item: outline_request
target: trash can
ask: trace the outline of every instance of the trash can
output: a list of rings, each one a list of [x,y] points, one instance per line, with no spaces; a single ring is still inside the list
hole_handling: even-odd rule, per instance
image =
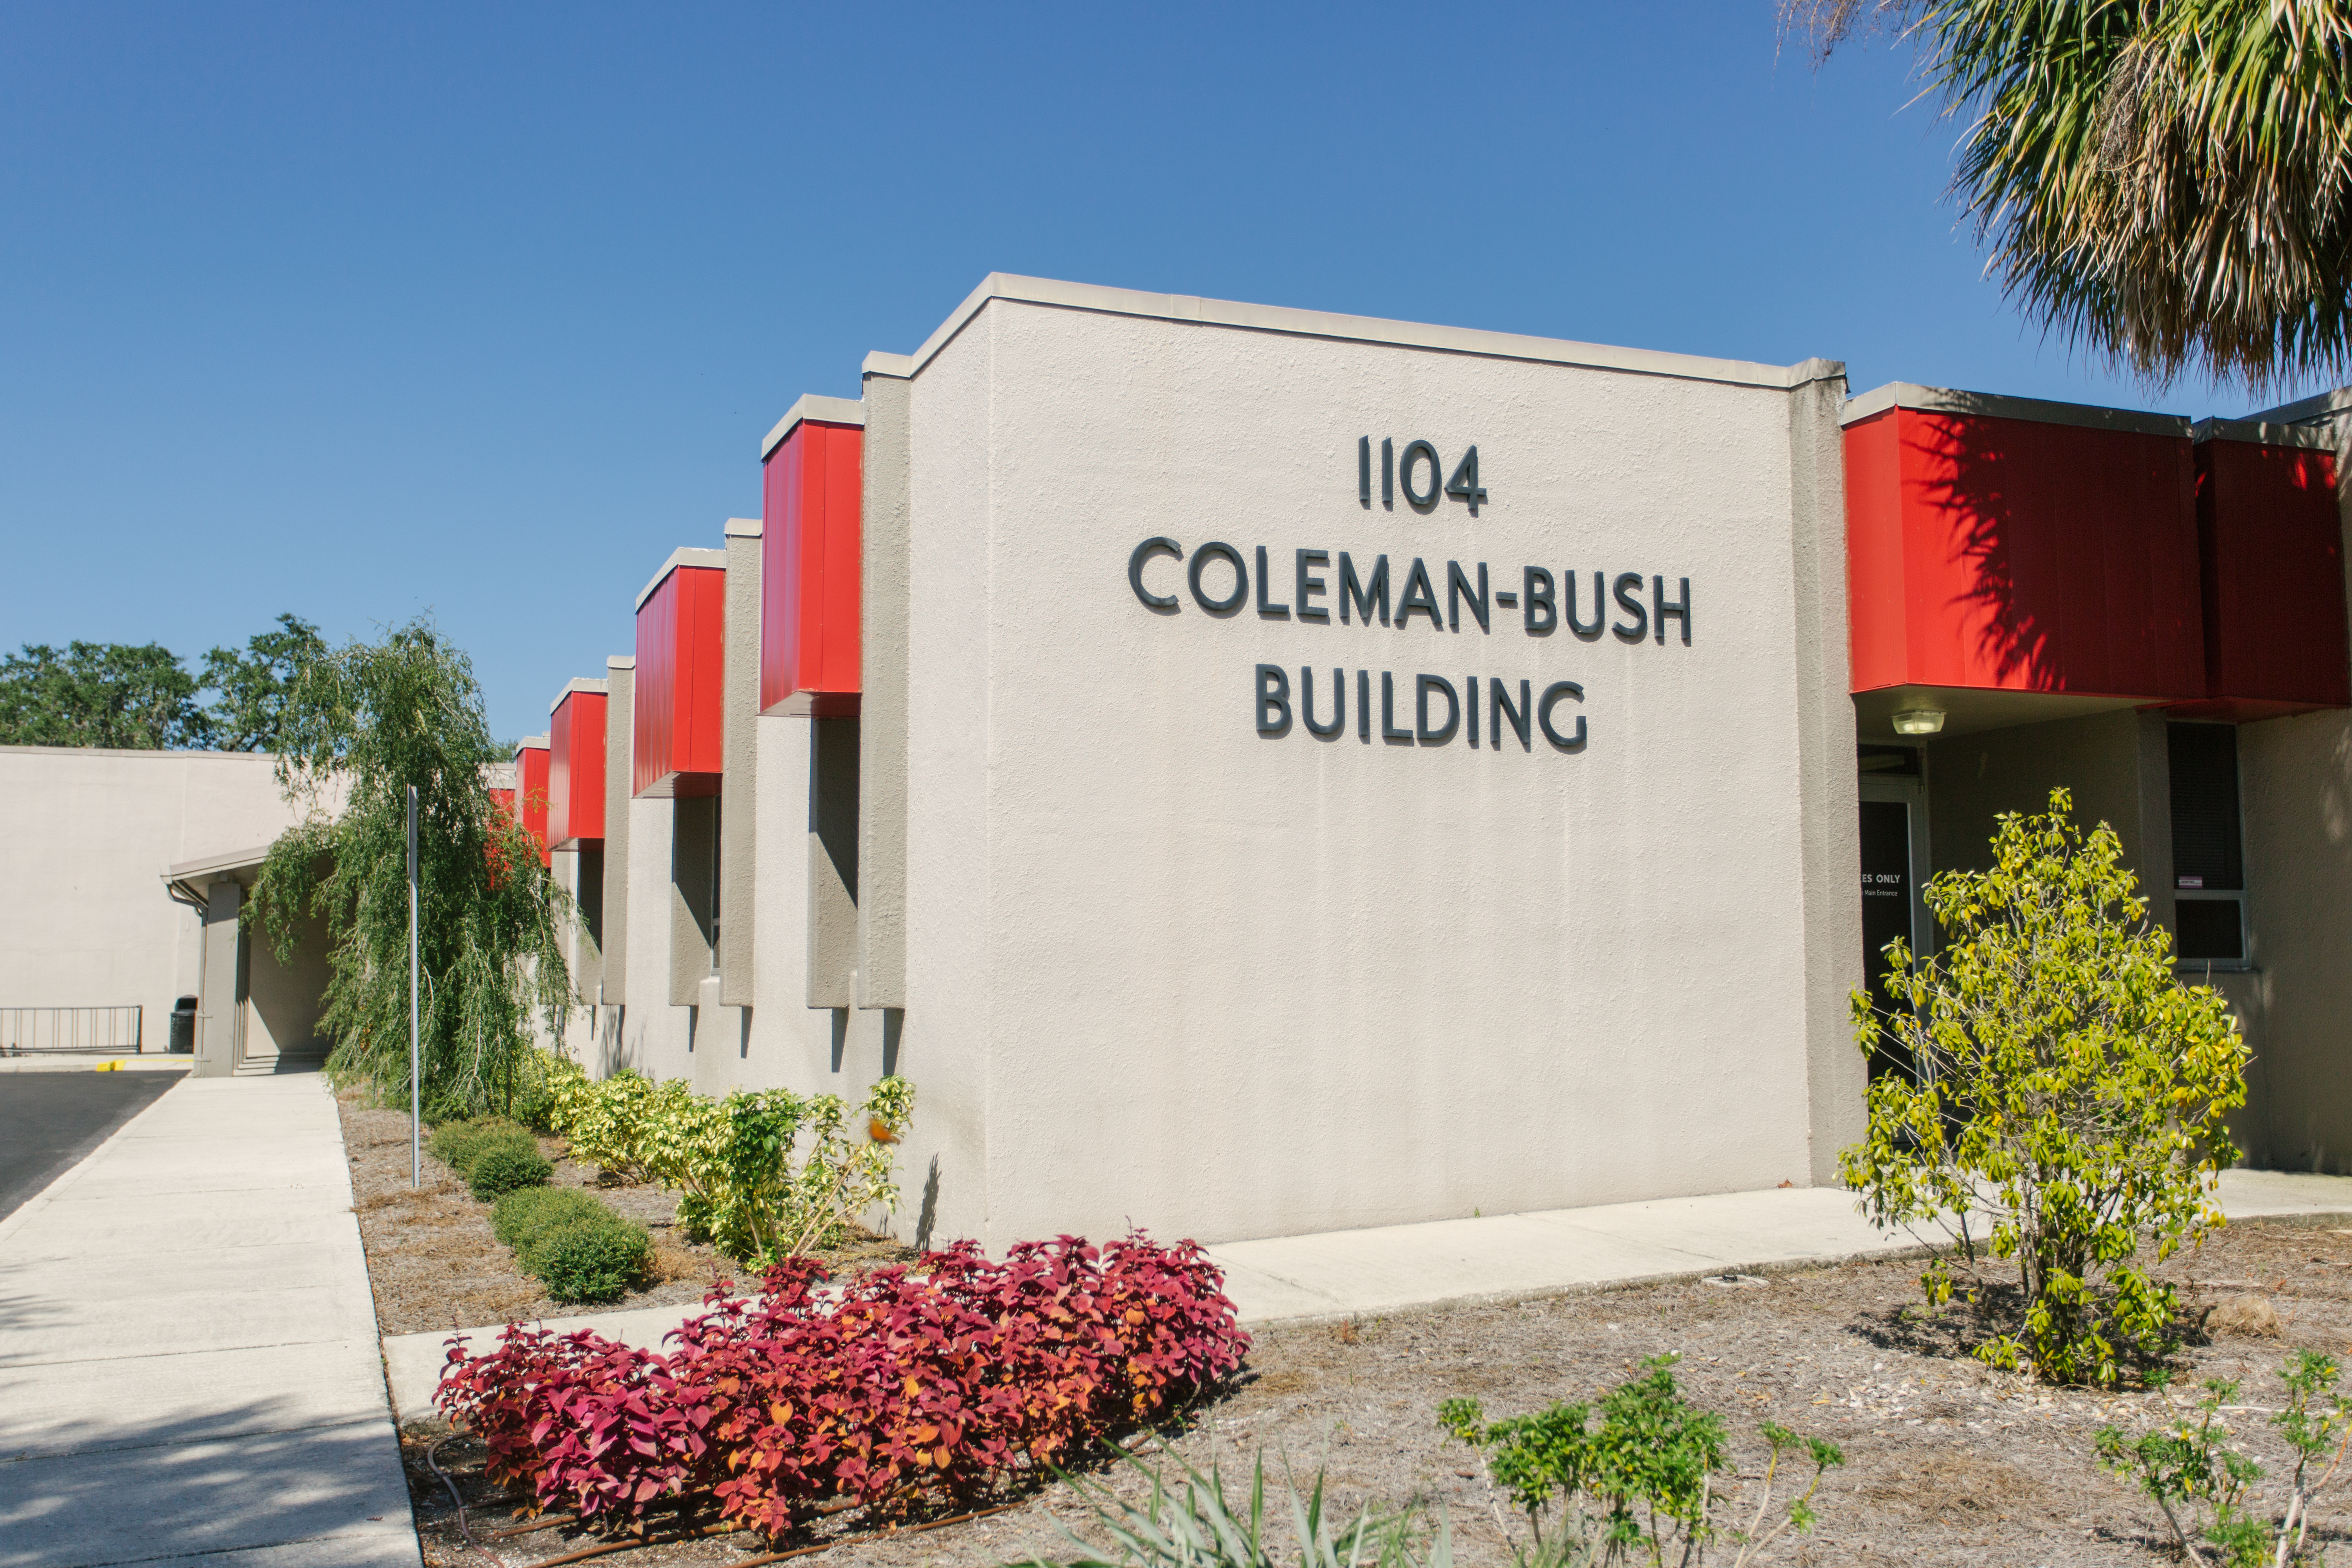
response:
[[[167,1051],[171,1054],[193,1054],[194,1047],[194,1025],[198,999],[194,996],[183,996],[178,999],[170,1017]]]

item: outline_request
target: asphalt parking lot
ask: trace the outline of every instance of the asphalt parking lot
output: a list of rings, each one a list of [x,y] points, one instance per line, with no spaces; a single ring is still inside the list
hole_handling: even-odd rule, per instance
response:
[[[103,1142],[115,1130],[186,1076],[179,1072],[42,1071],[0,1075],[0,1219],[5,1217]]]

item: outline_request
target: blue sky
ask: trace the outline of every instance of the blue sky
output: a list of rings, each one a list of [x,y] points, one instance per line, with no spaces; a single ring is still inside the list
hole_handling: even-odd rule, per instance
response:
[[[633,595],[674,545],[718,543],[722,518],[759,512],[757,439],[800,392],[854,395],[866,350],[909,351],[990,270],[1783,363],[1816,354],[1847,360],[1856,391],[1893,379],[2201,414],[2248,408],[2239,391],[2187,384],[2156,395],[2044,342],[2006,308],[1943,194],[1955,128],[1911,99],[1906,53],[1854,47],[1817,74],[1800,50],[1777,57],[1770,2],[1427,7],[325,5],[12,4],[0,20],[0,643],[159,639],[192,658],[295,610],[341,639],[428,611],[474,656],[500,734],[538,731],[562,682],[630,647]]]

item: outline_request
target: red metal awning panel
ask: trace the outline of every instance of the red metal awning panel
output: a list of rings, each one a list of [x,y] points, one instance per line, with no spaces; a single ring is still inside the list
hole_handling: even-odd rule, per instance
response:
[[[725,570],[716,563],[709,565],[675,563],[640,601],[636,619],[635,669],[633,686],[633,796],[694,796],[718,794],[722,768]],[[696,555],[720,556],[719,552],[694,552]]]
[[[577,682],[560,699],[550,717],[548,841],[554,848],[575,848],[584,842],[601,841],[604,836],[604,775],[608,697],[604,691],[585,689],[589,683]]]
[[[2179,435],[1895,405],[1845,429],[1853,688],[1859,691],[1907,685],[2101,695],[2164,702],[2200,698],[2206,689],[2191,444],[2184,422]]]
[[[2342,526],[2336,500],[2335,457],[2293,432],[2272,429],[2269,440],[2231,436],[2229,426],[2204,426],[2195,450],[2209,697],[2215,716],[2252,719],[2318,708],[2352,706],[2352,658],[2347,657]]]
[[[536,839],[543,865],[550,864],[549,814],[550,750],[536,738],[522,742],[515,756],[516,789],[512,807],[521,826]]]
[[[862,426],[806,418],[798,421],[764,458],[763,490],[761,706],[763,712],[854,717],[860,710],[860,588]]]

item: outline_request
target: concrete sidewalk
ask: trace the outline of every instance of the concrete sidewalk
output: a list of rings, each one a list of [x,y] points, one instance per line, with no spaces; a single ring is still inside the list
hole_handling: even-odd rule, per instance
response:
[[[1899,1254],[1912,1246],[1907,1237],[1881,1236],[1855,1211],[1853,1195],[1840,1188],[1748,1192],[1227,1243],[1208,1248],[1245,1324],[1255,1326],[1564,1293],[1579,1289],[1829,1264]],[[2231,1170],[2221,1176],[2220,1204],[2231,1218],[2352,1214],[2352,1178]],[[383,1353],[394,1400],[403,1421],[425,1416],[446,1355],[446,1332],[387,1338]],[[584,1328],[649,1350],[699,1305],[675,1305],[545,1321],[559,1332]],[[467,1330],[477,1352],[495,1345],[498,1327]]]
[[[121,1563],[215,1568],[417,1567],[421,1561],[378,1357],[378,1337],[335,1106],[322,1077],[184,1079],[0,1226],[0,1568],[87,1568]]]

